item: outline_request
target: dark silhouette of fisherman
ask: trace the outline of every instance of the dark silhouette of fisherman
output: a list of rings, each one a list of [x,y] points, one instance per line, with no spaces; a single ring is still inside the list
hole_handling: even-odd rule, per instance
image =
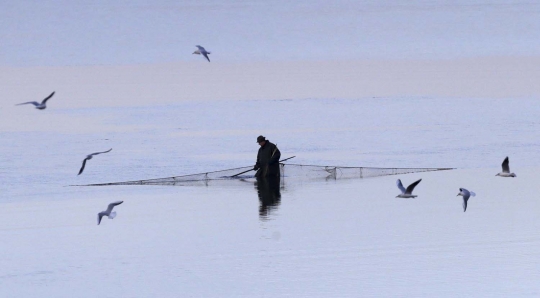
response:
[[[279,162],[281,155],[279,150],[276,145],[265,139],[265,137],[261,135],[262,136],[257,137],[257,142],[260,146],[258,151],[256,164],[254,166],[253,170],[257,171],[255,175],[257,178],[262,177],[280,177],[280,169]]]
[[[253,169],[257,171],[255,175],[257,179],[256,186],[260,203],[259,213],[262,218],[266,218],[271,210],[279,206],[281,198],[280,189],[280,166],[279,162],[281,154],[277,146],[262,136],[257,137],[257,142],[260,146],[258,151],[256,164]]]

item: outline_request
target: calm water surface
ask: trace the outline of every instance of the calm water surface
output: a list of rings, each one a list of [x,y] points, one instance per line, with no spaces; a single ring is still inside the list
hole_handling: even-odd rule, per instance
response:
[[[2,107],[0,125],[0,202],[2,209],[0,236],[3,240],[0,296],[33,297],[40,295],[59,297],[91,297],[105,292],[111,296],[147,297],[308,296],[312,297],[405,296],[476,296],[479,292],[491,296],[538,296],[540,246],[536,174],[540,164],[539,107],[534,100],[449,99],[431,98],[372,98],[360,99],[188,102],[170,106],[85,109],[49,108],[43,111],[19,107]],[[68,185],[164,177],[252,165],[255,158],[259,133],[278,144],[283,157],[296,155],[295,163],[331,165],[394,167],[455,167],[459,170],[353,180],[326,180],[297,184],[287,181],[279,185],[239,181],[188,187],[156,186],[68,187]],[[397,199],[396,177],[408,184],[422,177],[415,200]],[[118,209],[118,217],[96,226],[96,214],[114,200],[126,201]],[[457,188],[466,187],[478,193],[464,214]],[[507,154],[517,179],[494,177]],[[89,161],[83,175],[76,175],[86,153],[114,149]]]

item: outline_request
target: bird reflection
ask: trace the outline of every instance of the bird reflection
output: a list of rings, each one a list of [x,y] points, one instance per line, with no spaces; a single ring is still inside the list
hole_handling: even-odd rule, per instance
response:
[[[280,177],[263,177],[256,180],[255,186],[257,190],[260,203],[259,211],[259,215],[261,219],[267,219],[272,211],[276,209],[280,204],[281,199],[280,186]]]

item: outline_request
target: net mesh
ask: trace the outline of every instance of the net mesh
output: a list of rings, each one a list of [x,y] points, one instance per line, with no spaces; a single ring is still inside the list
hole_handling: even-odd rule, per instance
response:
[[[345,179],[364,178],[413,173],[435,171],[450,170],[453,168],[387,168],[365,167],[324,166],[316,165],[285,164],[280,164],[281,177],[290,181],[298,180]],[[242,180],[250,179],[254,178],[254,171],[250,171],[253,166],[249,166],[210,172],[186,175],[152,179],[129,181],[84,185],[87,186],[129,185],[195,185],[200,184],[207,185],[211,182],[215,183],[219,181]]]

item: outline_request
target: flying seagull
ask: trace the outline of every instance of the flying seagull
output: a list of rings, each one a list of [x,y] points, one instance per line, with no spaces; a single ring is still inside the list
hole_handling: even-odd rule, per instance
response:
[[[110,219],[114,219],[116,216],[116,212],[112,212],[112,211],[114,207],[123,203],[123,201],[115,201],[117,202],[110,203],[105,211],[100,212],[99,211],[97,220],[98,224],[99,225],[103,216],[106,216]]]
[[[211,53],[205,50],[205,48],[199,45],[197,45],[195,46],[199,49],[192,53],[193,54],[198,54],[198,55],[200,54],[204,56],[208,61],[209,63],[210,61],[210,60],[208,56],[210,53],[211,55]]]
[[[43,100],[41,103],[35,102],[37,101],[28,102],[17,104],[18,105],[33,104],[36,108],[37,109],[41,110],[46,109],[46,102],[55,94],[54,90],[49,96],[44,99]]]
[[[104,153],[107,153],[111,151],[112,149],[112,148],[108,150],[103,152],[98,152],[87,155],[87,157],[83,160],[82,167],[81,167],[79,172],[78,175],[82,174],[82,173],[84,170],[87,160],[93,159],[91,158],[95,155],[96,155]]]
[[[422,179],[420,179],[416,181],[409,185],[406,189],[404,188],[400,179],[398,179],[396,183],[398,188],[401,190],[401,194],[395,197],[404,198],[413,198],[417,197],[416,195],[412,195],[412,192],[415,187],[420,183]]]
[[[503,162],[502,165],[502,172],[497,174],[496,176],[507,177],[515,177],[517,176],[513,173],[510,173],[509,162],[509,161],[508,157],[506,157]]]
[[[475,193],[464,188],[460,188],[460,193],[456,196],[462,196],[463,198],[463,206],[464,212],[466,211],[467,207],[467,203],[470,196],[474,196],[476,195]]]

